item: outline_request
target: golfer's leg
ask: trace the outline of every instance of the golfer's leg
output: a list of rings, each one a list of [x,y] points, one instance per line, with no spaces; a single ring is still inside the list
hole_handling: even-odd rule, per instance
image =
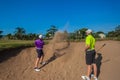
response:
[[[40,60],[40,58],[37,58],[35,63],[35,67],[38,67],[38,64]]]
[[[87,76],[90,77],[92,66],[93,65],[87,65]]]
[[[94,74],[95,77],[97,77],[97,68],[96,64],[93,64]]]
[[[41,62],[43,62],[44,56],[43,54],[41,57]]]

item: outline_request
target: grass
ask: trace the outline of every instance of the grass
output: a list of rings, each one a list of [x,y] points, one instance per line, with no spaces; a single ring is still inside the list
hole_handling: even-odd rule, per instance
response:
[[[22,47],[30,47],[34,46],[34,40],[0,40],[0,51],[7,49],[15,48]],[[49,40],[44,40],[45,44],[48,44]]]
[[[21,47],[34,46],[34,41],[30,40],[0,40],[0,51],[7,49],[14,48]]]
[[[0,40],[0,51],[7,49],[15,48],[22,47],[29,47],[34,46],[34,40]],[[97,41],[106,40],[116,40],[120,41],[120,37],[118,38],[110,38],[100,39],[96,39]],[[70,40],[68,41],[73,42],[86,41],[84,39],[80,40]],[[44,40],[46,45],[47,44],[49,43],[49,40]]]

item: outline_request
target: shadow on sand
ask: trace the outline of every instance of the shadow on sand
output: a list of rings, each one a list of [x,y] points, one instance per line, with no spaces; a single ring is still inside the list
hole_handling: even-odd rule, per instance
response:
[[[102,54],[101,53],[97,53],[96,63],[97,67],[97,77],[99,77],[100,73],[100,71],[102,63],[101,60],[102,62]]]
[[[96,61],[97,71],[97,77],[99,77],[100,73],[100,71],[102,63],[101,60],[102,62],[102,54],[101,53],[97,53]],[[92,70],[91,74],[94,74],[94,69],[92,67]],[[92,77],[91,75],[90,77]]]
[[[45,60],[46,64],[42,65],[39,69],[43,68],[45,66],[58,58],[66,54],[65,51],[63,54],[61,51],[66,49],[70,46],[70,42],[68,40],[68,45],[65,47],[61,49],[56,49],[56,50],[50,58],[46,61]]]
[[[102,57],[103,58],[101,53],[97,53],[96,63],[97,67],[97,76],[98,78],[100,74],[101,66],[102,64],[110,61],[110,59],[106,59],[105,61],[102,61]]]
[[[12,57],[17,56],[21,51],[22,50],[26,48],[29,48],[27,47],[19,47],[17,48],[12,48],[6,49],[2,51],[0,51],[0,63],[1,63],[11,58]]]

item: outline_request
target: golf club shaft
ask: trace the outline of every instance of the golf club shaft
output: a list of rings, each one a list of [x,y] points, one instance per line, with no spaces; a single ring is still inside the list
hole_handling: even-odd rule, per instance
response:
[[[103,48],[106,44],[103,44],[96,52],[96,53]]]

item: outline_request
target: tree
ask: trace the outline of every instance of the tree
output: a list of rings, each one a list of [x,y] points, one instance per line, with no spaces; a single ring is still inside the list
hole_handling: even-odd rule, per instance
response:
[[[9,38],[7,39],[13,39],[14,38],[12,34],[10,33],[5,36]]]
[[[51,35],[52,34],[46,33],[45,37],[46,35],[46,39],[50,39]]]
[[[87,28],[82,28],[81,30],[80,28],[78,32],[80,32],[81,39],[84,39],[86,35],[85,30],[86,32]]]
[[[20,27],[17,27],[15,31],[15,37],[18,39],[22,40],[24,38],[22,38],[25,34],[25,29]]]
[[[0,38],[2,38],[2,35],[3,31],[1,29],[0,31]]]
[[[72,33],[69,33],[69,39],[75,40],[75,39],[79,40],[80,39],[84,39],[86,35],[85,30],[86,32],[87,28],[84,28],[77,30]]]
[[[81,37],[80,38],[81,34],[80,36],[80,30],[76,30],[76,32],[75,30],[73,35],[75,39],[80,39]]]
[[[55,27],[57,26],[51,25],[50,29],[47,30],[46,38],[47,37],[53,37],[56,31],[57,31],[59,30]]]
[[[120,25],[118,25],[115,29],[115,31],[120,32]]]
[[[120,26],[119,24],[116,28],[115,26],[115,30],[108,32],[107,36],[110,37],[120,37]]]
[[[115,32],[114,31],[110,31],[109,33],[108,31],[107,37],[115,37],[114,33],[115,35]]]
[[[115,29],[115,37],[116,37],[120,36],[120,25],[118,25]]]
[[[25,38],[25,39],[30,40],[35,40],[38,36],[38,35],[34,33],[35,34],[32,33],[30,33],[26,35]]]
[[[93,33],[93,34],[95,38],[100,38],[99,34],[104,34],[104,32],[102,31],[97,31],[99,32]]]
[[[68,37],[70,38],[68,39],[75,40],[76,39],[75,34],[76,33],[69,33]]]

